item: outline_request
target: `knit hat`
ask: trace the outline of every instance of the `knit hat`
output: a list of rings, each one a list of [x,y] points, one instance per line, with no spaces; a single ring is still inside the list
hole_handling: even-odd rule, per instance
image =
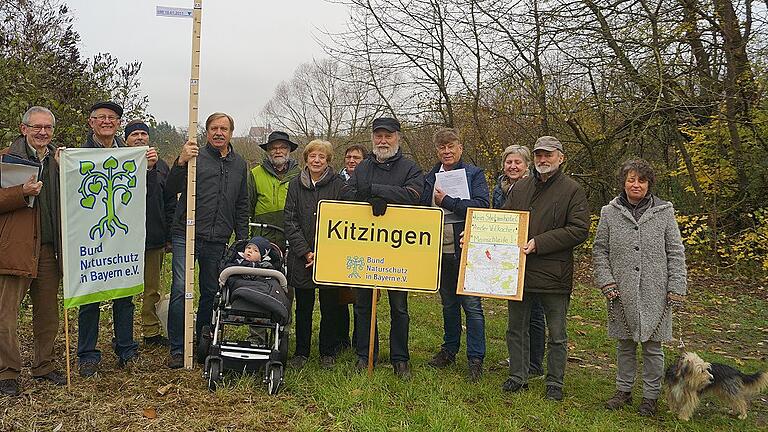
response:
[[[250,239],[247,245],[253,245],[257,247],[263,261],[266,258],[270,251],[271,247],[269,240],[264,237],[257,236]]]

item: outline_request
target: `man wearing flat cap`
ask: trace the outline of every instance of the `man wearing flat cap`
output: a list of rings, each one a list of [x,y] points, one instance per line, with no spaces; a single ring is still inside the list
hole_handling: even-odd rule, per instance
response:
[[[563,400],[563,381],[567,357],[566,319],[573,283],[573,249],[587,239],[590,222],[588,205],[584,190],[578,183],[562,172],[561,165],[565,159],[562,143],[553,136],[541,136],[536,142],[533,149],[535,170],[532,175],[518,181],[511,190],[502,208],[508,210],[529,211],[528,242],[522,251],[527,255],[526,263],[523,301],[508,301],[508,324],[506,339],[510,359],[509,370],[510,375],[502,387],[504,391],[515,392],[527,390],[529,365],[529,325],[532,303],[538,299],[544,310],[548,329],[547,354],[546,399],[557,401]]]
[[[400,147],[400,122],[394,118],[385,117],[374,119],[372,127],[372,152],[355,169],[342,189],[342,199],[367,202],[371,204],[374,217],[384,215],[388,204],[401,204],[418,205],[424,186],[424,177],[422,171],[414,161],[404,156]],[[411,376],[408,347],[409,317],[407,306],[407,292],[388,290],[391,322],[390,337],[390,358],[395,374],[402,379],[407,379]],[[362,369],[367,368],[369,348],[371,311],[373,297],[371,289],[357,289],[357,302],[354,307],[359,319],[356,336],[357,368]],[[378,332],[374,344],[374,363],[378,353]]]
[[[270,133],[266,142],[260,146],[266,153],[262,163],[253,168],[249,180],[249,193],[251,208],[251,222],[263,223],[283,227],[284,223],[283,215],[289,182],[301,172],[298,162],[290,157],[290,153],[298,149],[298,144],[291,141],[287,133],[280,131]],[[277,245],[284,249],[285,237],[282,232],[266,229],[257,229],[251,234],[264,236]]]
[[[78,352],[79,374],[83,377],[89,377],[95,375],[98,371],[101,360],[101,352],[97,347],[100,317],[99,303],[80,305],[78,319]],[[91,108],[88,123],[91,131],[82,147],[107,149],[125,147],[125,143],[117,134],[124,108],[113,102],[107,101],[95,103]],[[138,356],[138,346],[133,337],[133,317],[135,306],[131,296],[112,300],[112,307],[114,330],[113,348],[118,358],[117,367],[124,368]],[[153,148],[147,151],[148,168],[152,169],[157,161],[157,153]]]
[[[145,345],[154,346],[168,346],[168,339],[161,333],[161,323],[156,311],[156,305],[160,300],[161,296],[160,281],[162,264],[165,252],[169,250],[171,242],[170,229],[175,209],[176,201],[175,194],[164,194],[169,168],[166,162],[158,158],[155,148],[151,147],[148,151],[148,159],[152,153],[157,163],[147,169],[146,218],[145,261],[144,270],[144,288],[141,312],[143,338]],[[124,130],[125,144],[130,147],[150,146],[149,126],[141,120],[133,120],[128,123]]]

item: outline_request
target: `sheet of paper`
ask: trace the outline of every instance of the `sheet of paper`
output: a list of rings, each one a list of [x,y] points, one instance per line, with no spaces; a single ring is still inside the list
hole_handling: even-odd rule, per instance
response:
[[[470,199],[469,187],[468,186],[465,169],[461,169],[439,172],[436,173],[436,179],[435,186],[439,188],[450,197],[464,199]]]
[[[453,198],[470,199],[469,191],[465,169],[459,169],[457,170],[445,171],[436,173],[436,178],[435,187],[440,189],[449,196]],[[445,223],[454,223],[463,222],[463,218],[460,218],[451,211],[443,209]]]
[[[5,162],[10,159],[4,158],[0,163],[0,187],[5,188],[17,186],[26,182],[30,177],[34,177],[36,181],[40,173],[40,165],[33,165],[17,163],[13,163]],[[34,203],[34,196],[30,196],[28,200],[28,206],[32,207]]]

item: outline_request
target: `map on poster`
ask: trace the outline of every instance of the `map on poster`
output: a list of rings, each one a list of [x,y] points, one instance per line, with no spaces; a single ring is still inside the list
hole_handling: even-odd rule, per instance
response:
[[[462,262],[457,290],[458,294],[472,295],[517,300],[522,299],[522,291],[524,276],[525,256],[520,248],[527,240],[528,213],[523,212],[477,209],[469,209],[467,216],[465,235],[468,241],[462,253]]]

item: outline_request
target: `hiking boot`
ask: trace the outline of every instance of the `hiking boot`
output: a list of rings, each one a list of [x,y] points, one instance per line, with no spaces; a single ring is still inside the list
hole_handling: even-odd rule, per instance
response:
[[[502,390],[506,392],[511,392],[513,393],[528,390],[528,383],[520,383],[516,381],[510,376],[502,385]]]
[[[546,388],[546,396],[545,394],[546,399],[556,401],[562,401],[563,399],[563,392],[561,387],[551,386],[553,385],[548,385]]]
[[[291,358],[288,362],[288,367],[294,369],[300,369],[304,367],[308,361],[308,358],[304,356],[300,355],[295,355],[295,356]]]
[[[470,358],[468,361],[468,377],[471,382],[477,382],[481,379],[483,372],[483,360],[479,358]]]
[[[0,395],[6,396],[13,397],[19,396],[20,392],[20,388],[17,379],[5,379],[0,381]]]
[[[33,379],[40,381],[46,381],[50,382],[55,385],[59,386],[63,386],[67,384],[67,380],[65,375],[61,371],[55,370],[44,375],[38,376],[33,376]]]
[[[407,380],[411,378],[411,370],[409,365],[407,361],[399,361],[393,363],[394,372],[396,376],[403,380]]]
[[[169,359],[167,363],[167,367],[171,369],[179,369],[183,367],[184,365],[184,359],[183,354],[179,353],[175,354],[172,354]]]
[[[96,362],[84,362],[79,364],[79,375],[84,378],[92,377],[98,373],[98,368],[99,364]]]
[[[320,361],[321,367],[325,369],[331,369],[334,367],[336,358],[332,356],[321,356]]]
[[[134,355],[130,357],[125,359],[121,358],[118,359],[117,366],[120,369],[126,369],[130,364],[134,363],[137,359],[138,355]]]
[[[605,402],[605,408],[611,410],[618,410],[624,406],[632,403],[632,397],[631,392],[617,391],[612,398]]]
[[[144,337],[144,345],[152,347],[169,347],[169,342],[168,338],[160,334],[154,336],[148,337]]]
[[[643,398],[641,403],[638,408],[638,414],[642,416],[648,417],[652,417],[656,414],[657,406],[657,400],[653,399]]]
[[[447,367],[455,362],[455,354],[451,352],[444,348],[441,348],[433,357],[428,363],[429,366],[440,369]]]

